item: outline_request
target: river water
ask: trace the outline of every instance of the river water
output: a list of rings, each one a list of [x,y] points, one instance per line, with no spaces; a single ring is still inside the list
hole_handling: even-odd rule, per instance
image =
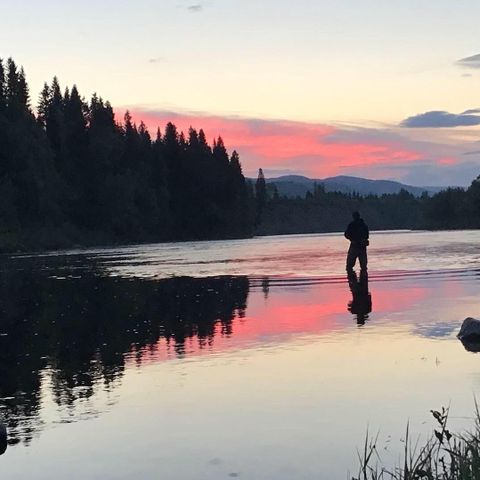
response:
[[[9,446],[0,459],[2,479],[231,479],[344,479],[357,470],[357,448],[362,446],[367,430],[379,434],[379,452],[388,465],[397,462],[407,422],[412,433],[423,438],[435,427],[429,410],[450,405],[452,429],[469,426],[480,387],[480,358],[457,341],[456,334],[465,316],[480,316],[480,231],[449,232],[373,232],[369,252],[369,275],[348,278],[343,270],[347,243],[341,234],[277,236],[246,240],[160,244],[1,257],[0,298],[0,419],[8,428]]]

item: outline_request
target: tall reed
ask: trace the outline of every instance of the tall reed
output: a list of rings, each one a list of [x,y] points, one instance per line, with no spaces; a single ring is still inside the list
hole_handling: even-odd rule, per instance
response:
[[[460,433],[453,433],[447,428],[449,409],[444,407],[439,411],[435,410],[431,411],[437,425],[432,434],[423,445],[411,442],[409,425],[407,424],[405,443],[401,464],[391,468],[384,465],[377,450],[378,435],[372,438],[368,431],[362,449],[359,453],[359,473],[351,480],[480,480],[480,413],[477,401],[475,401],[475,415],[471,430]]]

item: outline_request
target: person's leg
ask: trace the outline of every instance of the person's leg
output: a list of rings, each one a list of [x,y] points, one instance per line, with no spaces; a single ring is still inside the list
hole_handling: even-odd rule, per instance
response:
[[[357,254],[356,250],[353,245],[350,245],[349,249],[347,254],[346,267],[347,272],[352,272],[356,262]]]
[[[368,263],[367,254],[367,248],[365,247],[366,248],[361,248],[359,252],[358,253],[359,260],[361,271],[367,271],[367,261]]]
[[[359,282],[362,287],[362,291],[368,291],[368,271],[364,269],[360,271],[360,273]]]

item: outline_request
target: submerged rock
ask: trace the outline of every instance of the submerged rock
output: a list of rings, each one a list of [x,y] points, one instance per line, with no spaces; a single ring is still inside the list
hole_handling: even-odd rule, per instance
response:
[[[480,352],[480,320],[468,317],[463,322],[459,332],[457,336],[461,341],[466,350],[472,352]]]
[[[7,446],[7,430],[4,424],[0,422],[0,455],[1,455],[6,452]]]

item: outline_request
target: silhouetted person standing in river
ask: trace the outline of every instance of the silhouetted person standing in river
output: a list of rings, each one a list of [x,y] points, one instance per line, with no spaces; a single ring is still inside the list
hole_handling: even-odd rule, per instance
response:
[[[359,212],[356,211],[352,213],[353,221],[349,223],[344,235],[350,241],[350,245],[347,256],[346,267],[347,272],[352,272],[357,259],[358,258],[362,272],[367,270],[367,247],[369,244],[369,231],[368,227],[360,216]]]

